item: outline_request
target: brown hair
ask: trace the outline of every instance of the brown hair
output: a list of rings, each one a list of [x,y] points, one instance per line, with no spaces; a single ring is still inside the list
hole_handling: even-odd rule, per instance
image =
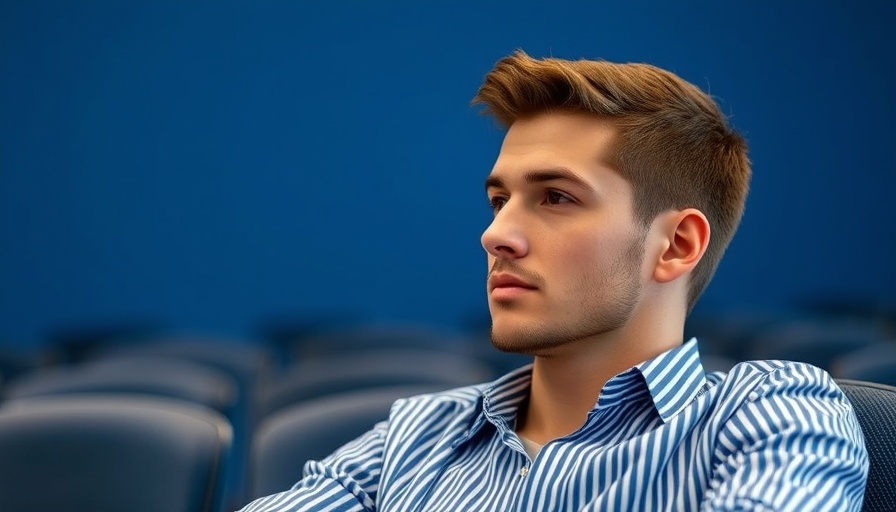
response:
[[[472,103],[485,105],[484,113],[492,115],[507,128],[516,120],[551,111],[571,111],[589,113],[610,119],[618,130],[609,162],[633,187],[635,216],[648,226],[659,213],[672,209],[697,208],[708,218],[712,232],[707,250],[692,273],[688,297],[689,312],[710,280],[740,221],[744,207],[751,173],[745,140],[730,127],[713,99],[696,87],[669,72],[647,64],[622,64],[590,60],[534,59],[520,51],[499,61],[487,75]]]

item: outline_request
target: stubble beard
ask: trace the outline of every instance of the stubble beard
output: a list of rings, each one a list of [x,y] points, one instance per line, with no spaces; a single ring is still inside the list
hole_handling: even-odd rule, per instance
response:
[[[536,355],[576,341],[605,334],[617,330],[629,322],[638,303],[641,293],[639,277],[645,249],[645,237],[638,237],[631,245],[613,264],[608,272],[600,278],[588,277],[580,281],[570,293],[571,297],[584,298],[588,301],[581,305],[574,305],[578,314],[568,321],[553,321],[547,318],[539,324],[527,324],[498,332],[492,324],[491,341],[494,347],[503,352]]]

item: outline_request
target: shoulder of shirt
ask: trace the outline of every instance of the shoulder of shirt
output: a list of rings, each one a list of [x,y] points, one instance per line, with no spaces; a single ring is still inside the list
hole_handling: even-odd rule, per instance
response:
[[[433,448],[432,444],[440,440],[453,439],[466,433],[482,411],[482,397],[488,383],[405,397],[395,401],[389,414],[388,423],[382,424],[382,434],[394,445],[399,444],[405,446],[415,445],[415,449],[428,450]]]
[[[804,362],[781,360],[752,360],[738,363],[731,368],[727,373],[721,373],[721,375],[729,379],[733,378],[738,379],[761,378],[774,374],[791,374],[804,376],[804,378],[817,378],[822,379],[829,378],[828,372],[816,366]],[[714,372],[708,375],[718,375],[720,372]]]
[[[839,388],[828,372],[816,366],[803,362],[779,360],[756,360],[738,363],[726,373],[720,372],[714,372],[707,374],[708,387],[713,387],[749,389],[755,393],[772,392],[777,389],[781,390],[791,388],[795,385],[807,388],[839,392]]]
[[[416,395],[402,398],[396,401],[393,408],[418,407],[427,405],[454,408],[463,408],[474,407],[478,405],[482,398],[485,390],[490,384],[488,383],[479,384],[461,387],[435,392]]]

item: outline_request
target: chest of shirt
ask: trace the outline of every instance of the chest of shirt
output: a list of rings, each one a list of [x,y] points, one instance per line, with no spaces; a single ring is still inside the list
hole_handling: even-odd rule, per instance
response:
[[[684,415],[666,423],[661,422],[650,408],[633,404],[628,408],[610,410],[592,416],[582,429],[571,436],[546,444],[533,461],[526,455],[518,438],[510,431],[492,427],[484,429],[477,436],[450,450],[432,450],[428,461],[422,456],[414,470],[407,465],[395,465],[404,469],[393,473],[386,469],[382,475],[380,511],[472,511],[619,510],[695,510],[698,506],[710,479],[712,447],[708,445],[702,414]]]

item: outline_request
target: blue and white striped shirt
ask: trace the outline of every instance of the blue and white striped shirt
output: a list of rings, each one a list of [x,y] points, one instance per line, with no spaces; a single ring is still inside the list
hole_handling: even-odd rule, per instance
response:
[[[513,372],[492,383],[396,401],[388,419],[321,461],[306,462],[303,479],[288,491],[259,499],[244,508],[244,512],[269,511],[579,511],[793,510],[797,511],[860,510],[869,466],[862,433],[848,400],[825,371],[803,363],[768,361],[740,363],[727,374],[703,372],[695,339],[611,378],[606,384],[583,426],[576,433],[548,442],[531,461],[513,429],[516,415],[530,388],[531,366]]]

